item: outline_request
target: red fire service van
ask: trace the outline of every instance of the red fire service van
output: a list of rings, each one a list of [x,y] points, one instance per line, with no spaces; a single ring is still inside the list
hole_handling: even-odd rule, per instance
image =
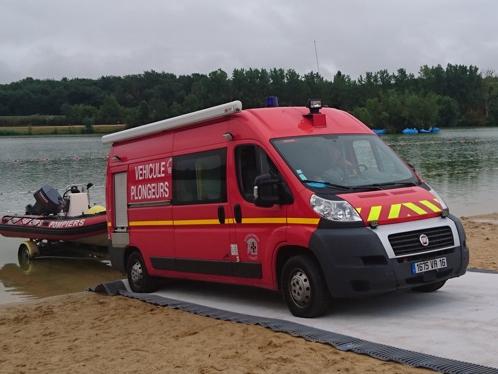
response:
[[[402,289],[430,292],[437,290],[449,279],[464,274],[468,263],[468,252],[463,227],[434,190],[426,183],[365,125],[345,111],[322,107],[319,100],[310,100],[307,107],[273,107],[243,110],[241,102],[236,101],[104,136],[102,142],[111,144],[107,168],[106,196],[108,223],[109,249],[112,265],[127,274],[130,286],[136,292],[153,292],[156,277],[180,278],[254,286],[281,291],[290,310],[295,316],[312,317],[324,313],[330,297],[338,298],[368,295]]]

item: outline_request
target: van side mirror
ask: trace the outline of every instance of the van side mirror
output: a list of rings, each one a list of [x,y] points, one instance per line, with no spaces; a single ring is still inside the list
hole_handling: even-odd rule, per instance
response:
[[[276,204],[287,204],[292,203],[293,199],[287,187],[280,177],[272,175],[268,173],[269,174],[263,174],[255,178],[255,181],[253,191],[254,202],[256,206],[263,207],[270,207]]]

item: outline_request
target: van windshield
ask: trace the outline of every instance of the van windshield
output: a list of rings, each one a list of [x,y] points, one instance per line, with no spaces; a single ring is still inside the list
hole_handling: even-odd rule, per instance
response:
[[[331,188],[348,190],[368,188],[385,189],[419,184],[418,179],[415,175],[395,153],[375,135],[317,135],[315,136],[302,136],[290,138],[274,139],[272,142],[279,152],[301,181],[311,187],[320,188],[330,187]]]

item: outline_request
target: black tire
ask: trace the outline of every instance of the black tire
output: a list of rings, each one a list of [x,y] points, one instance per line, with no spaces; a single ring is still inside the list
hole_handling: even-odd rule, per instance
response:
[[[284,264],[281,272],[280,287],[284,298],[290,311],[294,316],[308,318],[316,317],[324,314],[330,302],[330,296],[325,283],[319,264],[312,257],[304,255],[292,257]]]
[[[127,259],[127,263],[126,270],[128,280],[130,287],[134,292],[141,293],[146,293],[153,292],[157,290],[157,283],[155,279],[149,275],[142,256],[140,252],[134,251],[130,253]]]
[[[437,282],[425,285],[416,287],[412,289],[413,291],[418,292],[428,293],[437,291],[438,290],[444,286],[446,282],[446,280],[442,281]]]
[[[18,260],[21,270],[26,271],[30,269],[32,261],[32,258],[28,247],[26,244],[22,244],[19,246],[18,253]]]

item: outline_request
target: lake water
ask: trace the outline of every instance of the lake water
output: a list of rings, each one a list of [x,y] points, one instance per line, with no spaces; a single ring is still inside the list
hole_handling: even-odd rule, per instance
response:
[[[447,202],[452,212],[458,215],[471,215],[498,212],[498,128],[442,130],[441,134],[389,135],[382,138],[406,160],[415,166],[421,176],[433,186]],[[23,212],[25,205],[34,201],[32,193],[45,184],[50,184],[61,190],[70,183],[85,184],[91,181],[95,185],[91,190],[92,202],[104,204],[105,161],[108,149],[100,141],[100,137],[87,136],[55,137],[0,137],[0,212]],[[26,271],[22,271],[17,264],[17,249],[21,240],[0,237],[0,303],[78,291],[102,281],[108,280],[119,276],[102,262],[83,260],[38,260]]]
[[[45,184],[53,185],[62,193],[65,186],[71,183],[82,184],[95,183],[90,192],[92,202],[104,204],[104,188],[106,155],[108,148],[103,146],[99,137],[87,136],[55,137],[0,137],[0,212],[23,212],[26,205],[35,202],[32,193]],[[80,291],[104,281],[110,281],[121,276],[105,263],[94,260],[82,259],[41,259],[34,261],[28,269],[20,269],[17,259],[17,248],[23,240],[0,237],[0,303],[16,302],[34,298],[38,298]]]
[[[0,212],[22,212],[27,204],[35,202],[32,194],[44,184],[49,184],[59,189],[61,195],[68,184],[86,184],[90,182],[94,184],[91,190],[92,202],[104,203],[105,164],[108,147],[103,146],[98,136],[85,137],[81,136],[55,136],[51,137],[0,137]]]
[[[438,191],[450,208],[450,211],[457,215],[472,215],[498,212],[498,128],[479,128],[475,129],[462,129],[442,130],[440,134],[396,135],[383,136],[384,141],[394,148],[401,157],[415,166],[420,175]]]
[[[95,260],[78,258],[41,258],[31,262],[29,266],[21,269],[17,260],[17,249],[23,239],[7,238],[0,236],[0,304],[22,301],[82,291],[103,282],[115,280],[121,277],[119,273],[111,269],[109,264]]]

